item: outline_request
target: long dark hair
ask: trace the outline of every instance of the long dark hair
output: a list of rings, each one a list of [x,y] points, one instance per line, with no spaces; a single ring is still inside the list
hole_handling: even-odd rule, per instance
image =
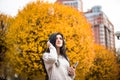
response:
[[[56,48],[56,43],[55,45],[56,41],[56,37],[57,35],[61,35],[62,36],[63,44],[61,48],[60,49],[60,53],[69,63],[69,61],[66,54],[65,41],[63,35],[59,32],[55,33],[54,33],[50,35],[49,40],[52,45]],[[45,80],[49,80],[49,79],[46,68],[45,69],[45,65],[43,59],[42,60],[42,64],[44,68],[45,74],[46,72]],[[50,52],[49,48],[47,48],[46,52]]]
[[[65,42],[65,41],[63,36],[64,35],[59,32],[55,33],[54,33],[50,35],[49,40],[52,45],[56,48],[56,43],[55,45],[56,41],[56,37],[57,35],[61,35],[62,36],[63,44],[61,48],[60,49],[60,56],[61,54],[64,58],[65,57],[66,60],[68,60],[66,53]],[[46,52],[50,52],[49,47],[46,51]]]

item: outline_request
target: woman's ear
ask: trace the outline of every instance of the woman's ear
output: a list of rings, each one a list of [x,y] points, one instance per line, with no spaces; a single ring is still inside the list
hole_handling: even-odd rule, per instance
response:
[[[65,38],[63,41],[64,41],[64,44],[66,44]]]

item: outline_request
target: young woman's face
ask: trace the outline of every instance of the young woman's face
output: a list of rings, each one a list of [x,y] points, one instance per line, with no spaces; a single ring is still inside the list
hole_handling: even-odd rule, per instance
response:
[[[61,35],[58,34],[56,37],[56,47],[58,48],[62,47],[63,43],[63,39]]]

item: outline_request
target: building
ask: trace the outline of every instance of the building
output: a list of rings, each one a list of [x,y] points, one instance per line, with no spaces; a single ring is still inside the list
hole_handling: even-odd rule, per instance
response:
[[[101,11],[101,6],[94,6],[93,8],[88,11],[84,13],[86,17],[92,25],[92,28],[94,36],[95,43],[102,45],[103,45],[107,48],[111,50],[111,49],[114,50],[115,48],[115,41],[114,28],[113,24],[112,24],[104,13],[104,12]]]
[[[115,41],[114,28],[113,24],[112,24],[104,13],[104,12],[101,11],[101,6],[95,6],[93,7],[89,10],[86,12],[84,12],[84,14],[88,20],[92,25],[92,27],[94,38],[94,42],[101,45],[105,46],[106,48],[111,50],[115,50]],[[78,9],[78,10],[83,12],[83,5],[82,0],[57,0],[56,2],[66,5],[72,6]]]
[[[71,6],[79,10],[79,11],[83,11],[83,7],[82,0],[58,0],[55,2],[60,3],[66,5]]]

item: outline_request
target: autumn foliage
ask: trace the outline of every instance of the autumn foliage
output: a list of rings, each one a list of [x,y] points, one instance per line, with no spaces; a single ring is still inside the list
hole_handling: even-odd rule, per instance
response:
[[[19,11],[18,15],[15,17],[15,21],[14,22],[9,28],[8,32],[6,36],[7,38],[6,43],[7,41],[9,47],[11,51],[9,52],[8,52],[10,60],[11,66],[13,67],[14,73],[16,73],[22,76],[31,78],[32,79],[36,77],[42,77],[42,79],[44,75],[44,71],[41,62],[41,58],[43,53],[46,48],[46,43],[50,34],[56,32],[61,32],[65,36],[67,51],[68,57],[69,55],[71,65],[72,65],[77,61],[79,61],[79,64],[76,70],[76,80],[83,79],[84,79],[85,74],[90,70],[88,69],[92,66],[93,58],[94,60],[93,47],[93,39],[91,30],[91,26],[84,16],[82,12],[77,11],[77,10],[70,7],[65,6],[57,4],[52,4],[44,3],[37,1],[39,2],[29,3],[23,10]]]
[[[105,47],[99,45],[95,45],[94,47],[95,51],[95,55],[94,64],[90,69],[89,73],[86,75],[86,80],[119,80],[118,77],[119,77],[118,72],[119,74],[119,66],[118,68],[119,65],[117,63],[117,59],[115,53],[106,49]]]
[[[91,26],[84,16],[85,15],[81,12],[80,12],[73,8],[55,3],[55,4],[44,3],[39,1],[31,3],[30,3],[22,10],[20,11],[16,17],[12,18],[6,15],[0,14],[0,22],[1,20],[0,29],[0,59],[2,59],[2,61],[0,61],[0,75],[9,76],[13,77],[13,75],[17,74],[19,78],[28,80],[44,80],[45,74],[41,60],[42,55],[46,49],[46,44],[48,40],[49,35],[55,32],[60,32],[64,35],[66,44],[67,54],[70,60],[71,67],[76,61],[79,61],[79,64],[76,69],[76,76],[75,80],[120,80],[118,79],[120,72],[120,68],[117,62],[116,56],[114,52],[109,50],[102,46],[94,44],[93,42],[93,38],[91,28]],[[1,56],[1,53],[5,53],[6,54]],[[4,21],[4,29],[2,26]]]
[[[5,35],[7,31],[7,28],[12,24],[13,18],[10,16],[0,13],[0,75],[5,75],[6,77],[7,73],[7,71],[8,65],[7,67],[8,61],[6,58],[6,51],[8,51],[8,47],[6,41],[5,43],[6,38]]]

